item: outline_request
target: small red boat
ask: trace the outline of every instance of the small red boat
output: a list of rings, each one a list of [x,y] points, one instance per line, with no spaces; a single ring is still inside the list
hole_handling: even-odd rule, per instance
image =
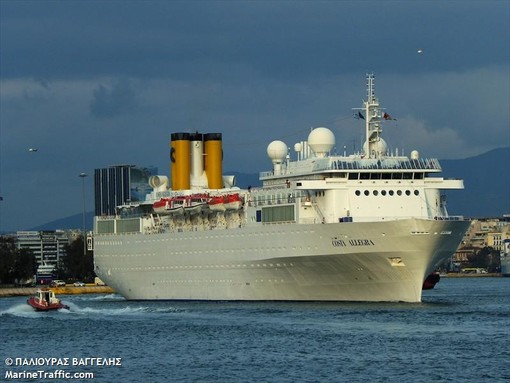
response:
[[[56,298],[56,297],[53,291],[48,289],[38,289],[35,295],[27,300],[27,304],[31,306],[37,311],[46,311],[62,309],[69,309],[69,306],[62,303],[60,299]]]

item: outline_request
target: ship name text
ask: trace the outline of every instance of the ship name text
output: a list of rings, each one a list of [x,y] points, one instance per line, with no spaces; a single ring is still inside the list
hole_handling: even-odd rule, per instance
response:
[[[372,240],[368,239],[354,239],[344,240],[336,238],[332,238],[332,245],[335,247],[359,246],[375,246],[375,244]]]

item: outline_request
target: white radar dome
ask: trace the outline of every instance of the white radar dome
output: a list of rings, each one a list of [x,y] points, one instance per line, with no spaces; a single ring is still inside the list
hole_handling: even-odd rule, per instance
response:
[[[301,152],[302,150],[302,146],[304,146],[300,143],[296,143],[294,146],[294,151],[297,152]]]
[[[411,159],[419,159],[419,152],[416,150],[412,150],[410,156],[411,154]]]
[[[335,137],[332,131],[327,128],[323,127],[319,127],[312,130],[308,137],[308,144],[312,150],[316,155],[320,157],[324,157],[335,145]]]
[[[377,152],[375,153],[370,153],[370,155],[378,154],[379,155],[386,155],[387,153],[387,144],[384,139],[380,138],[379,139],[375,144],[374,142],[373,151]],[[364,152],[367,153],[366,141],[365,144],[363,146]]]
[[[267,149],[267,153],[270,159],[274,161],[283,160],[286,158],[288,152],[287,147],[287,146],[284,142],[280,141],[273,141],[268,145]]]

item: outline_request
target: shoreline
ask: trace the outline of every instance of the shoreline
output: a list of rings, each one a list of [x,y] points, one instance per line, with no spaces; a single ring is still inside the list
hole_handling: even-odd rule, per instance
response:
[[[445,274],[440,274],[441,279],[442,277],[448,278],[452,277],[453,278],[471,278],[476,277],[474,278],[483,277],[503,277],[501,273],[483,273],[478,274],[472,273],[473,274],[467,273],[449,273]]]
[[[55,292],[56,295],[66,295],[89,294],[111,294],[116,292],[110,287],[106,286],[87,285],[83,287],[78,287],[70,285],[72,286],[58,287],[51,287],[51,290]],[[35,287],[0,287],[0,297],[29,296],[34,295],[37,289],[43,288],[47,288],[49,286],[37,286]]]

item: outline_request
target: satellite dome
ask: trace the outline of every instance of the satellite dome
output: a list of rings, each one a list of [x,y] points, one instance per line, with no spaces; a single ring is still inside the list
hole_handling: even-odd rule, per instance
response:
[[[273,141],[268,145],[267,149],[267,153],[270,159],[274,161],[283,160],[286,158],[288,152],[287,147],[287,146],[284,142],[280,141]]]
[[[319,127],[312,130],[308,137],[308,143],[313,152],[319,157],[323,157],[332,150],[335,144],[335,137],[332,131],[327,128],[323,127]]]
[[[419,159],[419,152],[417,150],[413,150],[412,152],[411,150],[411,159]]]
[[[384,139],[380,138],[379,139],[375,144],[374,142],[374,149],[373,147],[374,152],[375,152],[380,155],[386,155],[387,153],[387,144]],[[363,144],[363,149],[366,154],[367,152],[366,141],[364,145]],[[370,155],[376,154],[374,153],[370,153]]]
[[[297,152],[301,152],[303,148],[303,145],[300,143],[296,143],[294,146],[294,151]]]

